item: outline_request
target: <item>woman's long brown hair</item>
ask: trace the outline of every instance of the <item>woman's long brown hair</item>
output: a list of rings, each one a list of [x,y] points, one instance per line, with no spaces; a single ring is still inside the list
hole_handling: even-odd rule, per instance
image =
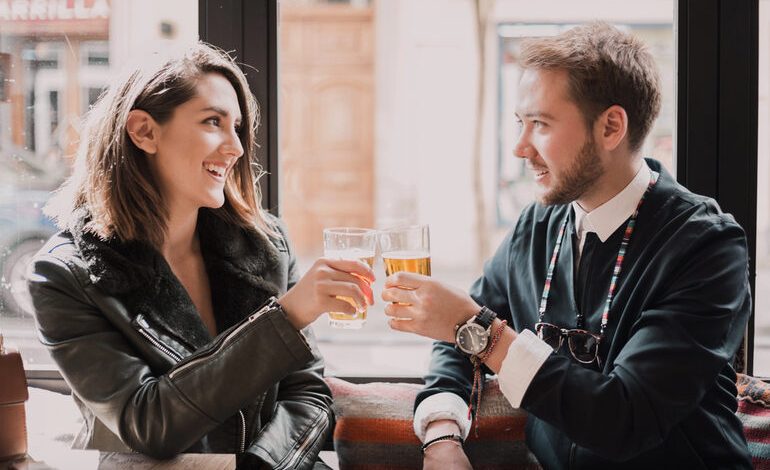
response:
[[[107,90],[87,115],[72,175],[57,191],[46,206],[46,213],[54,218],[61,228],[71,228],[75,221],[73,215],[81,207],[88,211],[90,219],[85,228],[104,239],[116,237],[123,241],[140,240],[159,248],[166,235],[168,210],[150,170],[144,152],[133,144],[127,133],[126,124],[130,110],[141,109],[148,113],[160,124],[167,123],[176,107],[195,97],[197,80],[207,73],[218,73],[225,77],[235,89],[242,117],[240,139],[244,152],[225,181],[225,201],[222,207],[214,210],[215,214],[229,223],[248,229],[276,234],[260,206],[261,195],[257,181],[263,173],[255,158],[255,137],[259,119],[258,105],[250,92],[244,74],[228,54],[205,43],[198,43],[169,59],[146,62],[132,70]]]

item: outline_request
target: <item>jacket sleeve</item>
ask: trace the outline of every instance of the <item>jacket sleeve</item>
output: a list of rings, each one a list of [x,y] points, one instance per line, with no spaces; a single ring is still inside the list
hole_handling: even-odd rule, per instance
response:
[[[127,320],[124,332],[102,314],[101,309],[107,307],[129,316],[120,302],[104,295],[88,282],[84,267],[73,266],[51,254],[41,254],[32,263],[28,284],[34,304],[40,339],[47,347],[65,379],[75,393],[103,424],[134,450],[158,458],[167,458],[184,451],[260,394],[315,358],[306,342],[292,326],[279,308],[265,307],[216,337],[209,345],[175,365],[168,373],[158,376],[136,348],[128,342],[127,335],[136,334]]]
[[[663,289],[652,294],[655,299],[640,315],[607,375],[575,365],[565,356],[553,354],[544,363],[527,390],[521,406],[527,411],[564,432],[574,442],[610,459],[623,460],[633,457],[661,443],[674,427],[697,408],[706,394],[730,381],[726,378],[717,379],[733,357],[741,340],[751,307],[747,268],[748,260],[745,236],[741,227],[723,217],[720,222],[688,227],[687,232],[670,238],[677,241],[650,263],[663,279],[658,280]]]
[[[473,376],[473,366],[467,357],[456,349],[453,344],[437,341],[433,345],[429,371],[425,378],[425,388],[418,393],[415,402],[415,410],[422,401],[434,394],[445,392],[453,393],[460,396],[467,404],[470,398]],[[507,274],[513,233],[512,230],[500,245],[497,251],[491,259],[486,262],[482,276],[476,280],[470,290],[471,297],[479,304],[488,307],[500,317],[511,322],[511,315],[509,303],[507,298],[508,284]]]
[[[331,408],[332,400],[331,393],[323,379],[323,362],[316,347],[312,332],[309,328],[303,331],[313,347],[314,357],[304,368],[290,374],[280,382],[276,404],[272,418],[262,429],[247,450],[247,454],[251,454],[271,468],[282,468],[301,469],[312,468],[330,432],[334,426],[334,420]]]
[[[323,379],[324,363],[316,344],[315,337],[310,326],[301,331],[313,353],[313,358],[300,369],[291,373],[280,381],[276,403],[276,408],[270,421],[264,426],[248,449],[241,464],[247,467],[254,466],[255,460],[272,468],[308,469],[312,468],[334,424],[331,392]],[[287,240],[289,253],[288,274],[288,290],[300,279],[295,257]],[[279,226],[286,240],[285,227]]]

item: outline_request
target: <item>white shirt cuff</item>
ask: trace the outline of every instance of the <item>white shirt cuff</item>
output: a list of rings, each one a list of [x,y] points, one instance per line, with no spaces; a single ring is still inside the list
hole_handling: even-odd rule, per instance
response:
[[[519,408],[526,392],[532,380],[543,364],[553,351],[552,347],[540,339],[531,330],[523,330],[511,344],[505,357],[498,375],[499,384],[503,394],[513,407]]]
[[[424,442],[427,428],[430,423],[438,420],[447,419],[455,421],[460,429],[463,439],[467,439],[471,426],[471,421],[468,417],[468,404],[463,401],[458,395],[448,392],[442,392],[430,396],[421,402],[415,411],[413,425],[414,431],[421,442]]]

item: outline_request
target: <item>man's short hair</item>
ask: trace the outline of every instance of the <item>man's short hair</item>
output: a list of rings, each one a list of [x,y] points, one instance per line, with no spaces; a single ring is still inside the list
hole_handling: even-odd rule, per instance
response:
[[[523,69],[565,70],[568,74],[570,96],[580,109],[589,128],[600,114],[614,104],[624,108],[628,116],[628,140],[631,153],[637,153],[661,109],[660,80],[655,62],[646,45],[637,38],[603,22],[592,22],[568,30],[556,36],[530,39],[521,44],[521,65]]]

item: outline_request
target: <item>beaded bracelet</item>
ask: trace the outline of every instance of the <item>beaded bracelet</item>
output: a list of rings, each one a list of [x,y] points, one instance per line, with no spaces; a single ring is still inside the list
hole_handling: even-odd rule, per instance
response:
[[[481,366],[491,355],[502,334],[506,327],[507,321],[503,320],[498,328],[492,337],[491,342],[487,349],[478,356],[473,356],[471,360],[474,367],[473,373],[474,377],[473,382],[468,410],[468,418],[472,419],[473,399],[475,393],[477,399],[476,406],[476,416],[474,422],[474,432],[476,437],[478,437],[479,413],[480,413],[481,397],[483,390],[483,381],[481,375]]]
[[[440,441],[449,440],[457,442],[462,446],[463,442],[462,437],[456,434],[449,434],[445,435],[439,436],[430,440],[422,445],[420,452],[424,454],[426,449],[431,445],[435,443]]]

